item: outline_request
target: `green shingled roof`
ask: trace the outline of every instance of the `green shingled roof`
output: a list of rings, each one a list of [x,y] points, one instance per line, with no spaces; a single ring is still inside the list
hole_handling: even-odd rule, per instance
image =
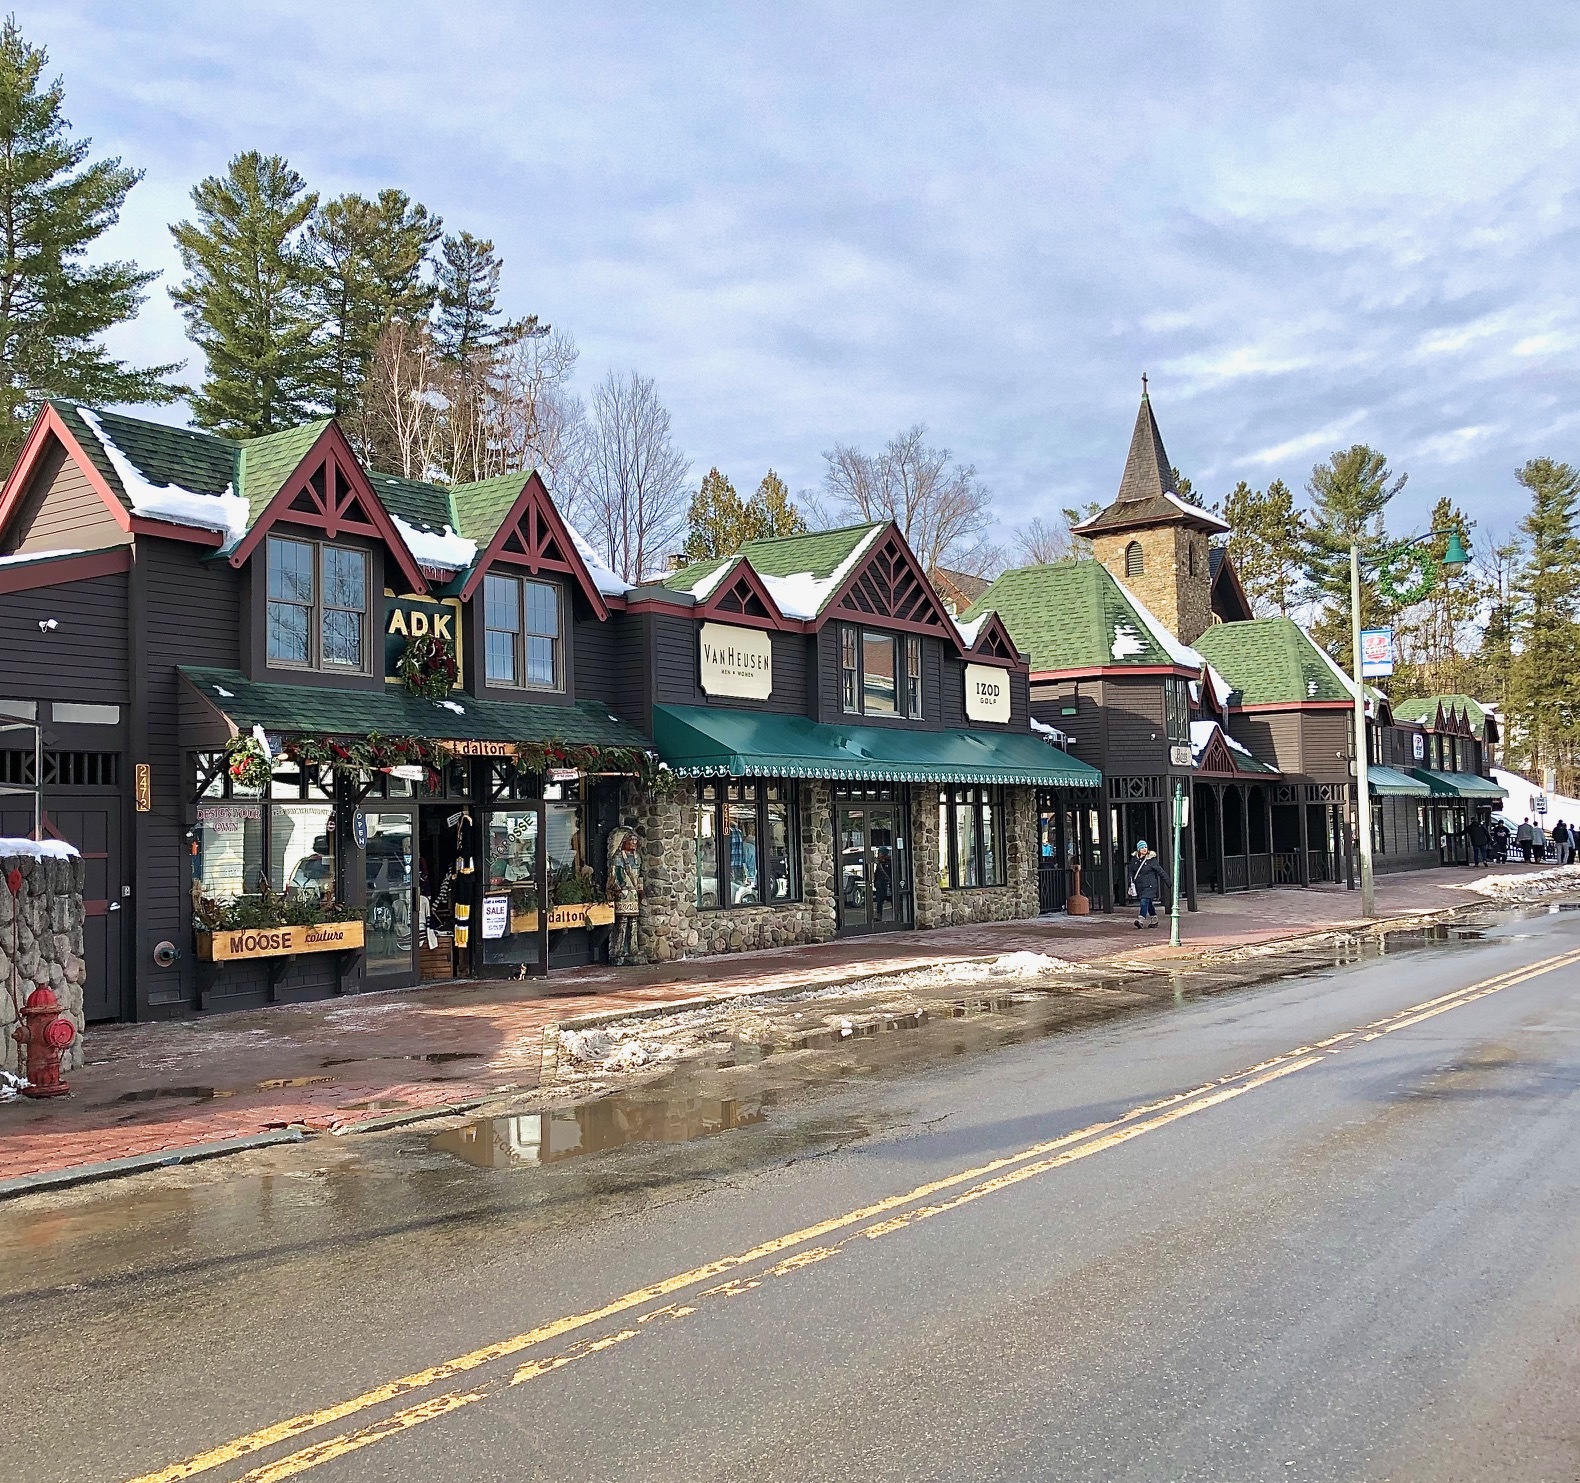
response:
[[[708,577],[719,578],[736,562],[737,557],[731,556],[720,559],[710,559],[690,564],[674,571],[665,573],[658,584],[673,591],[691,593]],[[706,596],[711,587],[704,589],[701,595]]]
[[[369,472],[368,479],[389,513],[421,530],[442,534],[446,527],[457,529],[457,516],[451,502],[451,491],[442,486],[386,474]]]
[[[460,713],[439,702],[409,695],[402,686],[388,685],[378,691],[256,683],[231,669],[181,667],[180,672],[205,700],[245,733],[257,724],[269,732],[361,736],[372,732],[440,740],[545,741],[644,748],[647,741],[636,728],[612,715],[604,705],[589,701],[567,706],[537,705],[477,700],[463,692],[454,697]]]
[[[1289,618],[1278,617],[1214,625],[1196,640],[1195,646],[1239,694],[1242,705],[1296,704],[1313,701],[1354,701],[1351,692],[1305,632]]]
[[[257,519],[302,462],[331,420],[324,418],[273,434],[241,441],[241,477],[239,491],[247,498],[249,506],[249,524]]]
[[[785,537],[763,539],[747,543],[741,550],[759,574],[785,576],[806,573],[819,580],[829,577],[871,533],[882,526],[885,522],[872,522],[858,525]]]
[[[481,551],[491,542],[509,512],[521,495],[530,476],[530,472],[516,472],[481,481],[454,485],[449,492],[453,516],[452,524],[460,534],[474,541]]]
[[[964,623],[990,610],[997,611],[1018,648],[1029,655],[1033,672],[1128,665],[1165,665],[1173,662],[1107,569],[1094,560],[1068,560],[1009,571],[999,576],[962,616]]]
[[[238,483],[238,444],[223,437],[95,409],[89,409],[119,450],[152,485],[173,485],[202,494],[219,494]],[[130,506],[129,497],[101,441],[76,404],[54,398],[50,403],[113,492]]]
[[[1393,714],[1397,720],[1429,723],[1435,720],[1437,710],[1440,704],[1446,716],[1451,710],[1466,714],[1472,727],[1479,730],[1484,727],[1487,716],[1485,708],[1472,697],[1462,694],[1444,694],[1398,701],[1393,706]]]

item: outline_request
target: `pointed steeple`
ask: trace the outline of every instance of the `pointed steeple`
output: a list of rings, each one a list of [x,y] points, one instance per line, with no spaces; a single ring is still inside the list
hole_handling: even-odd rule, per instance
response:
[[[1146,375],[1142,376],[1142,395],[1118,493],[1114,501],[1096,516],[1074,527],[1076,533],[1087,536],[1161,524],[1184,523],[1213,534],[1228,530],[1228,524],[1210,512],[1187,502],[1179,495],[1168,456],[1151,407]]]

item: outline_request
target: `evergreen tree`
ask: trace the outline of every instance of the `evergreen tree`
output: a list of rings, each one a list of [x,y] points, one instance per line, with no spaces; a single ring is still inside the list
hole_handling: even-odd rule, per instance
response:
[[[791,503],[788,488],[771,467],[760,482],[757,492],[747,508],[748,520],[756,532],[747,539],[757,539],[795,535],[806,532],[808,525],[800,511]]]
[[[688,534],[683,552],[690,562],[711,560],[734,554],[749,538],[746,508],[729,479],[714,466],[706,474],[688,509]]]
[[[170,294],[187,320],[189,337],[205,352],[207,367],[202,387],[192,399],[195,420],[205,428],[242,437],[267,434],[299,423],[317,410],[323,358],[317,332],[322,311],[316,299],[316,272],[302,235],[319,199],[284,159],[251,151],[231,159],[226,176],[203,179],[192,191],[197,222],[184,221],[171,227],[188,278]]]
[[[1231,526],[1226,546],[1253,609],[1260,615],[1287,615],[1294,602],[1302,567],[1302,515],[1295,509],[1292,493],[1282,480],[1274,479],[1265,491],[1253,489],[1242,479],[1226,498],[1221,512]]]
[[[1387,544],[1384,522],[1385,507],[1405,484],[1407,475],[1392,476],[1384,454],[1363,444],[1333,453],[1327,462],[1314,467],[1307,488],[1312,505],[1301,535],[1302,566],[1308,585],[1308,596],[1322,604],[1322,612],[1311,628],[1312,635],[1343,667],[1352,664],[1350,597],[1350,545],[1359,544],[1362,564],[1361,621],[1363,628],[1385,621],[1390,612],[1368,567]]]
[[[1401,662],[1390,688],[1402,694],[1433,694],[1466,692],[1477,689],[1477,668],[1471,656],[1471,637],[1478,613],[1490,595],[1490,588],[1469,569],[1454,580],[1441,577],[1429,595],[1397,616],[1396,627]],[[1450,498],[1440,498],[1432,508],[1431,532],[1457,531],[1468,547],[1470,543],[1470,521]],[[1428,555],[1439,564],[1446,554],[1449,536],[1433,535],[1423,544]]]
[[[327,344],[324,359],[323,399],[334,415],[345,416],[358,406],[380,333],[396,317],[414,321],[426,316],[434,301],[434,289],[423,280],[423,269],[440,235],[442,222],[399,190],[385,189],[373,201],[353,193],[325,202],[309,225],[308,244],[316,265],[317,293]]]
[[[1171,467],[1171,472],[1179,497],[1189,503],[1201,508],[1205,508],[1203,499],[1196,494],[1192,481],[1175,467]]]
[[[547,332],[548,326],[539,327],[536,315],[517,321],[503,319],[497,300],[503,264],[491,241],[479,239],[465,231],[444,237],[437,266],[435,338],[443,356],[455,365],[470,365],[480,356],[490,356],[527,335]]]
[[[1541,457],[1529,461],[1515,476],[1531,492],[1532,506],[1520,528],[1526,540],[1527,558],[1515,581],[1519,604],[1515,626],[1520,642],[1511,683],[1513,710],[1531,769],[1553,767],[1560,773],[1558,791],[1570,793],[1575,781],[1576,742],[1580,739],[1580,716],[1575,693],[1580,664],[1580,534],[1577,530],[1577,506],[1580,502],[1580,470]]]
[[[1477,553],[1485,572],[1482,588],[1487,598],[1486,614],[1474,660],[1473,677],[1469,684],[1470,692],[1496,705],[1504,719],[1511,715],[1512,675],[1514,664],[1515,607],[1514,574],[1522,549],[1517,538],[1502,542],[1484,543],[1484,549]],[[1505,730],[1504,751],[1512,767],[1521,766],[1518,750]]]
[[[84,254],[116,222],[125,199],[142,175],[114,158],[88,163],[92,140],[69,138],[70,123],[62,113],[64,91],[61,79],[41,83],[48,53],[27,43],[12,17],[0,27],[0,474],[8,473],[42,399],[51,395],[96,404],[169,402],[180,393],[165,380],[179,365],[134,368],[111,357],[98,342],[105,330],[133,318],[145,298],[142,289],[158,275],[126,261],[86,264]]]

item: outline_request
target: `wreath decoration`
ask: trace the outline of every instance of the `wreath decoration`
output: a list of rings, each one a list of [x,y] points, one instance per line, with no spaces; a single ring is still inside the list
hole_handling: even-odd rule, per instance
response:
[[[408,736],[389,736],[370,731],[365,737],[344,737],[299,735],[287,739],[283,747],[284,754],[294,762],[323,766],[332,766],[368,772],[382,770],[398,765],[420,765],[436,771],[444,760],[436,744],[424,738]]]
[[[436,700],[445,698],[459,677],[453,642],[432,634],[426,634],[410,638],[397,663],[397,672],[409,694]]]
[[[267,789],[272,779],[273,766],[267,744],[256,730],[254,734],[234,738],[226,747],[226,769],[234,784],[250,791],[261,792]]]
[[[1377,577],[1379,590],[1387,602],[1396,609],[1406,608],[1425,599],[1438,586],[1438,561],[1425,545],[1397,547],[1384,553],[1380,561]]]

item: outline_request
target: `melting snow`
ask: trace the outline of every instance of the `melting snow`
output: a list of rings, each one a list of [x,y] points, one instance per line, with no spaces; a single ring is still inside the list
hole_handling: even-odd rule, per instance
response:
[[[63,841],[55,840],[36,841],[25,839],[0,838],[0,858],[23,857],[37,859],[74,859],[78,853],[75,847]]]
[[[465,711],[464,707],[458,703],[450,700],[441,700],[436,703],[441,707],[446,709],[457,715],[464,715]]]
[[[968,649],[975,643],[982,627],[988,616],[986,612],[975,619],[965,622],[958,620],[953,620],[960,634],[963,645]]]
[[[219,494],[198,493],[176,485],[156,485],[149,481],[114,443],[91,408],[79,406],[75,409],[98,439],[119,479],[135,513],[146,517],[218,531],[225,535],[224,549],[234,548],[246,533],[250,517],[248,501],[234,492],[233,483]]]
[[[392,513],[391,518],[413,557],[419,565],[457,571],[467,568],[476,557],[478,548],[475,542],[458,534],[447,524],[441,532],[424,531]]]
[[[217,684],[212,687],[218,695],[224,698],[234,698],[235,693]]]
[[[1145,645],[1132,625],[1124,623],[1115,625],[1111,654],[1114,659],[1122,659],[1145,653]]]
[[[1069,741],[1068,735],[1058,728],[1032,717],[1029,722],[1032,732],[1043,735],[1056,744],[1062,746],[1066,745]]]
[[[815,618],[825,602],[843,583],[884,529],[885,525],[876,525],[858,542],[856,546],[829,576],[817,579],[810,571],[784,576],[759,575],[785,616],[802,620]]]
[[[62,548],[56,549],[16,554],[0,557],[0,566],[23,564],[41,561],[73,555],[82,554],[82,548]]]

